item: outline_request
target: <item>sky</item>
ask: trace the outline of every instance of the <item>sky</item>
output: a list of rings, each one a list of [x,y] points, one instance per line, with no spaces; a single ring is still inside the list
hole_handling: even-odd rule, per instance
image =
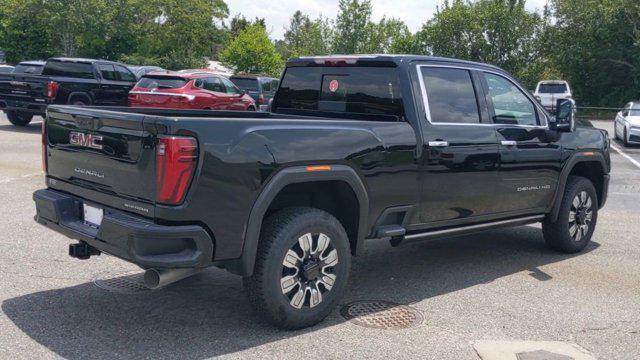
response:
[[[300,10],[312,18],[316,18],[320,15],[335,19],[338,9],[338,0],[282,0],[268,1],[246,0],[227,0],[231,16],[239,13],[250,19],[257,17],[266,19],[268,30],[272,39],[282,39],[284,32],[284,27],[288,25],[290,18],[296,10]],[[388,18],[394,17],[399,18],[405,22],[413,33],[421,28],[422,24],[432,17],[438,4],[442,4],[444,0],[372,0],[373,14],[373,20],[377,21],[384,16]],[[541,11],[547,0],[527,0],[527,9]]]

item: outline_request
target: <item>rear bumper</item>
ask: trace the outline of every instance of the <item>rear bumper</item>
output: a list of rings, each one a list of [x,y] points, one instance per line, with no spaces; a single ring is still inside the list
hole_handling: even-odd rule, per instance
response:
[[[99,250],[135,264],[143,268],[194,268],[210,266],[213,253],[213,241],[204,228],[196,225],[166,226],[156,224],[152,221],[117,210],[104,207],[104,216],[101,226],[97,228],[87,225],[83,220],[82,207],[83,199],[56,190],[45,189],[34,192],[33,197],[36,204],[36,212],[35,221],[70,238],[85,242]]]
[[[16,100],[6,99],[0,99],[0,110],[7,111],[17,111],[29,113],[36,115],[45,116],[47,107],[49,104],[46,102],[32,102]]]

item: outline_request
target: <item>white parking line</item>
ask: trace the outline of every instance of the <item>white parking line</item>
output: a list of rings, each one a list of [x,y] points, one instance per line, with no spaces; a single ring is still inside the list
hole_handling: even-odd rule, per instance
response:
[[[612,144],[611,143],[611,148],[613,149],[621,155],[628,160],[633,164],[640,169],[640,163],[629,155],[624,152],[619,148],[616,146]]]

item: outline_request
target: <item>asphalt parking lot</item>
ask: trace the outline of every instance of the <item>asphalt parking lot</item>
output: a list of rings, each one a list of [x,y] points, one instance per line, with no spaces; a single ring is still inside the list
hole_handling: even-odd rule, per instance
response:
[[[34,223],[33,191],[45,186],[41,171],[39,119],[24,129],[14,127],[0,115],[0,359],[66,358],[71,359],[158,358],[203,359],[212,357],[293,359],[306,358],[372,358],[479,359],[478,349],[489,341],[557,341],[580,347],[600,359],[640,359],[640,165],[640,147],[623,149],[627,157],[612,151],[613,168],[609,202],[600,215],[594,241],[585,253],[573,256],[557,254],[546,249],[538,227],[532,226],[492,231],[482,234],[392,248],[388,243],[369,243],[364,254],[354,259],[350,288],[344,304],[359,300],[381,300],[410,305],[422,315],[421,323],[407,329],[389,330],[366,328],[346,320],[337,310],[322,324],[302,331],[285,332],[266,325],[251,312],[242,290],[241,279],[215,268],[159,291],[107,291],[104,285],[140,272],[136,267],[105,255],[84,262],[67,257],[68,239]],[[612,131],[612,122],[595,122],[596,126]]]

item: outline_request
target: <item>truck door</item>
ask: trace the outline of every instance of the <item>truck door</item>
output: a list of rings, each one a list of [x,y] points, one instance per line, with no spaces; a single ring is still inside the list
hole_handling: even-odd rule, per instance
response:
[[[97,90],[95,92],[95,105],[118,105],[121,91],[114,66],[111,64],[98,64],[97,67],[101,77],[101,80]]]
[[[482,72],[480,76],[486,96],[489,111],[500,146],[500,164],[498,188],[496,201],[499,211],[516,215],[533,212],[544,212],[553,200],[561,170],[561,148],[558,141],[560,136],[557,132],[548,129],[548,121],[544,113],[517,83],[506,77],[496,73]]]
[[[486,220],[500,208],[495,201],[497,186],[500,150],[496,134],[491,124],[487,123],[488,117],[486,102],[480,100],[482,95],[477,90],[477,75],[470,69],[430,65],[418,65],[418,74],[425,110],[425,120],[423,163],[424,168],[422,184],[421,219],[431,227],[446,226]]]

